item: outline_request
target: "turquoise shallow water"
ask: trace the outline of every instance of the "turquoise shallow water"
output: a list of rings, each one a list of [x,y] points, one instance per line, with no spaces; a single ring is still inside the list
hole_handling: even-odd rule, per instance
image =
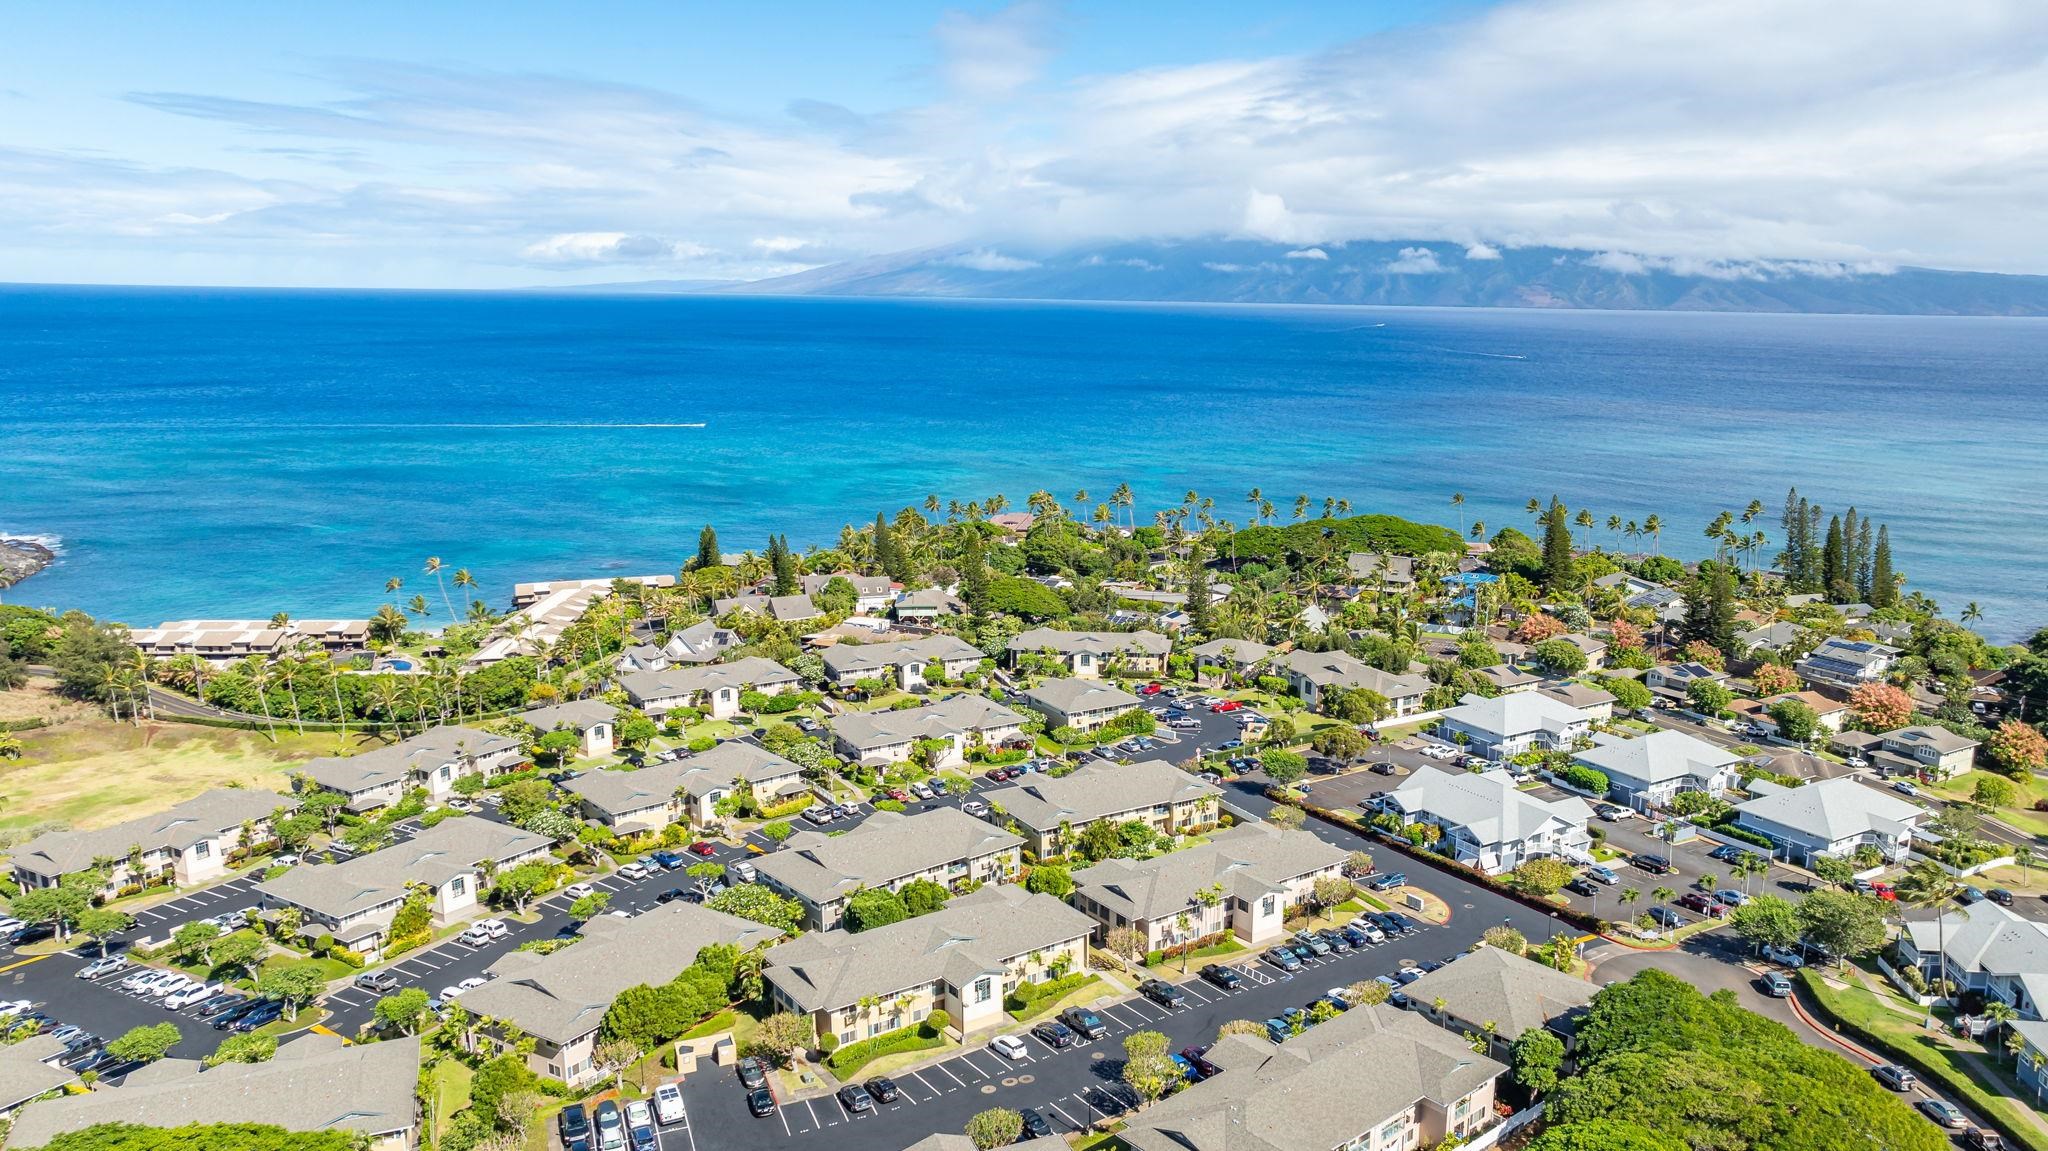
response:
[[[402,574],[417,591],[425,555],[472,569],[494,601],[519,580],[676,568],[709,520],[728,548],[761,547],[773,529],[804,545],[935,492],[947,499],[1134,487],[1142,516],[1195,487],[1239,520],[1254,484],[1286,512],[1295,492],[1455,525],[1450,492],[1466,493],[1462,519],[1527,525],[1526,500],[1556,493],[1600,518],[1664,516],[1666,551],[1698,555],[1706,520],[1757,497],[1774,513],[1790,483],[1832,510],[1851,503],[1891,525],[1902,569],[1953,612],[1975,599],[2001,639],[2048,623],[2048,322],[2027,320],[1219,307],[1125,307],[967,302],[17,288],[0,291],[0,532],[60,536],[63,561],[9,595],[144,623],[177,616],[361,613],[384,601],[384,579]]]

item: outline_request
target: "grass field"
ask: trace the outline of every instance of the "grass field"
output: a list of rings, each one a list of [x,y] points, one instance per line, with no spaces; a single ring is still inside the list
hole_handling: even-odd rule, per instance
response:
[[[1994,777],[2013,784],[2016,796],[2012,806],[1998,809],[1992,813],[1995,818],[2020,830],[2036,836],[2048,835],[2048,813],[2031,810],[2037,800],[2048,799],[2048,784],[2037,777],[2016,780],[2000,775]],[[1921,786],[1947,801],[1970,801],[1978,779],[1993,777],[1991,773],[1978,770],[1961,773],[1943,782]]]
[[[0,715],[47,715],[54,725],[20,734],[24,752],[18,760],[0,760],[1,831],[54,822],[81,828],[104,826],[163,809],[208,789],[232,784],[287,790],[292,766],[317,756],[336,754],[339,737],[333,734],[294,735],[281,725],[278,742],[272,743],[267,733],[167,723],[132,725],[57,699],[46,682],[33,681],[23,690],[0,692]]]

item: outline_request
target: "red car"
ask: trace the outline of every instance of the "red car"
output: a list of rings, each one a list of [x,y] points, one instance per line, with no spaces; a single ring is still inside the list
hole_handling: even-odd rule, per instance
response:
[[[1717,918],[1727,914],[1728,908],[1724,904],[1703,893],[1693,892],[1685,895],[1676,901],[1678,905],[1696,912]]]
[[[1138,694],[1142,696],[1149,696],[1156,695],[1164,690],[1163,685],[1156,682],[1148,684],[1139,690]]]
[[[1226,713],[1242,710],[1244,705],[1239,701],[1233,700],[1221,700],[1210,709],[1215,713]]]
[[[1898,897],[1894,885],[1888,882],[1879,881],[1871,883],[1871,893],[1883,900],[1896,901]]]
[[[713,856],[716,852],[716,847],[707,841],[698,841],[690,845],[687,850],[694,854],[705,857]]]
[[[1005,782],[1013,776],[1009,769],[998,767],[985,772],[985,778],[993,782]]]

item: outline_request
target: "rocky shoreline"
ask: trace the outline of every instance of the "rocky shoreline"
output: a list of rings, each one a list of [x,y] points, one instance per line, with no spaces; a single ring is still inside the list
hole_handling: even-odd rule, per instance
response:
[[[0,538],[0,589],[10,587],[38,573],[55,560],[57,554],[48,547],[32,540],[13,538]]]

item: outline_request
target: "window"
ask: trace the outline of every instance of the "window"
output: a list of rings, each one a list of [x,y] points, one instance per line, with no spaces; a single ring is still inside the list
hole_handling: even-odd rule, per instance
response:
[[[451,896],[459,896],[465,894],[467,887],[467,881],[465,877],[458,876],[450,881],[449,890]]]
[[[841,1043],[851,1043],[857,1041],[858,1037],[857,1029],[849,1028],[841,1033]]]
[[[193,853],[196,858],[205,858],[211,855],[211,848],[210,841],[204,840],[200,840],[194,844]]]
[[[977,980],[974,986],[975,1001],[977,1004],[987,1002],[992,995],[991,981],[985,977]]]
[[[1274,896],[1269,895],[1262,898],[1261,903],[1261,914],[1265,916],[1272,916],[1276,910],[1276,902]]]

